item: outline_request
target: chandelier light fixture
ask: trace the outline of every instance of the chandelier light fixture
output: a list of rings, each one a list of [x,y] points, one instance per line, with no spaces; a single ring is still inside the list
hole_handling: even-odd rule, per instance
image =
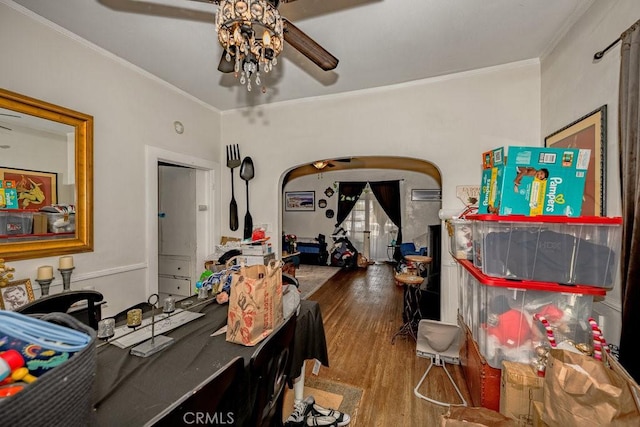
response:
[[[277,57],[282,51],[284,43],[283,28],[283,21],[276,7],[267,0],[220,0],[215,23],[218,39],[225,51],[225,57],[226,61],[234,64],[234,73],[242,85],[246,85],[248,91],[252,91],[252,76],[256,85],[261,86],[261,79],[260,72],[268,73],[277,63]],[[267,89],[263,87],[263,93]]]

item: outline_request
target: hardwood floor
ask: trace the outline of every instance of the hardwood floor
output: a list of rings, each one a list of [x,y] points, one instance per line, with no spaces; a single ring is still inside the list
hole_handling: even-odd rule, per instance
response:
[[[389,426],[397,427],[438,426],[441,414],[446,413],[446,408],[417,398],[413,390],[431,361],[416,356],[416,343],[411,337],[398,337],[392,345],[391,338],[402,324],[403,290],[395,285],[392,267],[388,265],[371,265],[366,269],[358,269],[354,271],[340,271],[308,299],[318,301],[321,307],[328,347],[330,368],[321,367],[319,376],[357,386],[365,390],[359,409],[351,425],[360,427]],[[429,381],[419,389],[424,394],[437,399],[455,402],[457,398],[455,391],[441,368],[434,368],[429,375]],[[467,401],[471,401],[459,367],[447,365]],[[311,376],[312,363],[307,363],[306,375]]]

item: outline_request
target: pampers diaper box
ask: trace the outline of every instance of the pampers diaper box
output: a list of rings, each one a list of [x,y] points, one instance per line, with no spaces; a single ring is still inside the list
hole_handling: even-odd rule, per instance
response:
[[[516,214],[532,216],[547,215],[580,216],[588,166],[591,153],[586,149],[538,147],[513,147],[495,149],[483,154],[483,167],[479,213],[484,213],[504,215]]]

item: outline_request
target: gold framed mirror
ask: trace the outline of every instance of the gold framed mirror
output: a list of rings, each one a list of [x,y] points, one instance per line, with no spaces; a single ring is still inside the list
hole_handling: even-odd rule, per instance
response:
[[[26,171],[26,177],[22,179],[37,193],[32,197],[18,193],[18,206],[7,209],[9,205],[0,206],[0,214],[5,216],[4,221],[0,218],[0,247],[0,258],[7,260],[17,260],[93,251],[93,120],[92,116],[22,95],[0,88],[0,178],[6,185],[11,176],[4,172]],[[31,228],[12,232],[12,226],[7,219],[9,215],[22,218],[30,216],[30,212],[39,215],[40,208],[52,204],[73,205],[75,225],[59,233],[44,225],[45,232],[34,233],[33,222]],[[42,177],[49,180],[43,183],[32,177]],[[20,218],[17,225],[13,229],[20,229]],[[40,187],[46,188],[43,193]]]

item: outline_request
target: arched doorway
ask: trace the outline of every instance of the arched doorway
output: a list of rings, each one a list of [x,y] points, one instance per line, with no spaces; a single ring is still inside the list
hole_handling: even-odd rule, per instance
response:
[[[284,174],[282,188],[282,196],[285,201],[281,216],[283,234],[293,234],[302,239],[312,239],[321,234],[329,238],[336,227],[335,215],[337,211],[338,183],[346,181],[370,181],[401,180],[402,229],[403,241],[408,242],[424,238],[429,226],[441,224],[438,215],[442,203],[439,197],[427,200],[417,200],[411,196],[415,190],[434,190],[433,194],[438,195],[441,188],[441,176],[438,167],[425,160],[413,158],[381,156],[354,156],[345,158],[323,159],[294,167]],[[350,237],[359,251],[370,254],[373,260],[380,261],[390,258],[387,247],[394,239],[394,224],[389,224],[386,217],[373,197],[365,194],[348,219],[349,223],[344,226],[350,233]],[[298,192],[313,198],[313,207],[309,206],[308,201],[305,208],[286,208],[287,197]],[[370,246],[370,239],[374,239],[374,245]]]

